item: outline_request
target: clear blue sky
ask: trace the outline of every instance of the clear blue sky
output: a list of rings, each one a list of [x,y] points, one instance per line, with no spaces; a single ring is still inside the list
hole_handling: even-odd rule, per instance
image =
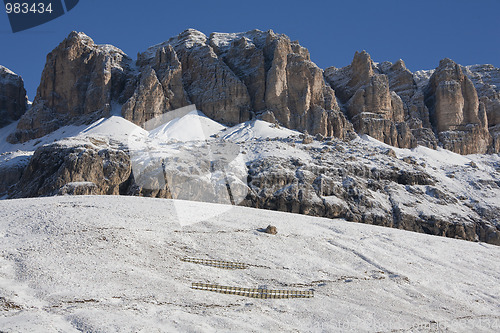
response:
[[[195,28],[207,34],[214,32],[239,32],[257,28],[286,34],[310,50],[313,61],[323,68],[331,66],[341,67],[350,64],[355,50],[367,50],[375,61],[395,61],[402,57],[411,71],[435,68],[443,57],[449,57],[461,64],[490,63],[500,68],[500,0],[326,0],[322,1],[240,0],[223,1],[117,0],[80,0],[79,4],[67,14],[51,22],[24,32],[12,34],[5,11],[0,12],[0,64],[9,68],[24,78],[30,101],[34,97],[47,54],[73,30],[86,32],[97,43],[112,44],[120,48],[133,58],[147,47],[165,40],[188,28]]]

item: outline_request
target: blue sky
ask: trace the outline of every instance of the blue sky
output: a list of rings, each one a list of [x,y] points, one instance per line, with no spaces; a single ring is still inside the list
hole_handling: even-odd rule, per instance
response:
[[[72,30],[83,31],[98,43],[112,44],[120,48],[133,58],[147,47],[165,40],[188,28],[195,28],[207,34],[214,32],[238,32],[254,29],[269,30],[286,34],[310,50],[313,61],[323,68],[331,66],[341,67],[350,64],[355,50],[367,50],[375,61],[395,61],[402,57],[411,71],[435,68],[443,57],[448,57],[464,65],[487,62],[500,68],[500,0],[392,0],[296,1],[292,0],[222,1],[116,0],[80,0],[79,4],[71,11],[56,20],[30,30],[12,34],[5,11],[0,12],[0,64],[9,68],[24,78],[30,101],[34,98],[44,64],[46,55],[64,39]]]

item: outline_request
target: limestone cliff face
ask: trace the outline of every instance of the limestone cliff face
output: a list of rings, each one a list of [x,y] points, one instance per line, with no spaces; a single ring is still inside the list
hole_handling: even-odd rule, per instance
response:
[[[121,112],[124,118],[140,125],[166,112],[193,103],[209,117],[227,125],[233,125],[258,117],[279,123],[287,127],[325,136],[347,137],[352,135],[352,127],[338,107],[334,91],[324,80],[323,71],[311,62],[308,51],[285,36],[257,30],[240,34],[213,34],[209,37],[198,31],[190,29],[161,44],[154,46],[139,54],[135,69],[129,58],[117,48],[107,45],[96,45],[86,34],[74,32],[47,56],[47,61],[32,109],[21,119],[16,132],[9,137],[9,142],[22,142],[45,135],[64,125],[89,122],[110,114],[113,104],[122,105]]]
[[[182,65],[171,45],[158,48],[153,57],[149,58],[143,55],[139,54],[137,65],[139,69],[139,76],[129,81],[122,95],[122,102],[124,102],[122,109],[122,116],[126,119],[140,125],[168,111],[188,105],[189,101],[182,82]],[[133,90],[133,95],[126,99]]]
[[[214,33],[209,37],[198,31],[189,28],[178,36],[158,45],[152,47],[139,55],[138,66],[144,68],[158,63],[158,52],[163,49],[168,49],[169,59],[178,59],[173,66],[181,72],[174,80],[176,88],[181,86],[177,83],[181,78],[183,89],[173,90],[168,99],[182,106],[189,102],[194,104],[209,117],[224,124],[233,125],[256,117],[277,122],[285,127],[327,136],[347,137],[353,129],[337,105],[334,91],[324,80],[323,71],[311,62],[308,51],[284,35],[278,35],[271,31],[264,32],[256,30],[245,33],[233,34]],[[165,106],[164,97],[158,95],[153,87],[147,88],[142,94],[153,94],[159,109],[163,108],[165,113],[174,106]],[[130,105],[125,105],[121,112],[126,118],[134,120],[130,115]]]
[[[439,66],[431,77],[426,92],[426,103],[430,111],[431,119],[441,142],[444,148],[463,154],[480,153],[486,153],[491,140],[488,130],[488,123],[484,105],[480,105],[476,90],[472,82],[463,72],[459,65],[449,59],[443,59]]]
[[[333,218],[344,218],[349,221],[372,224],[474,241],[479,240],[500,246],[500,230],[489,216],[498,213],[498,209],[477,209],[477,214],[457,198],[461,195],[443,189],[441,184],[421,167],[396,161],[389,155],[376,157],[381,166],[374,168],[365,162],[355,160],[353,150],[347,158],[342,143],[338,143],[331,151],[320,150],[316,151],[318,164],[314,162],[303,163],[298,159],[262,158],[252,163],[248,178],[249,194],[243,205],[259,208]],[[449,213],[439,216],[433,214],[434,209],[416,212],[413,207],[420,202],[425,202],[423,206],[437,208],[444,205],[457,205],[453,208],[459,211],[464,207],[468,212],[455,220],[451,219]],[[361,155],[370,156],[372,152],[368,147],[356,147]],[[398,168],[392,168],[394,160]],[[316,154],[310,149],[311,157]]]
[[[285,127],[326,137],[351,138],[355,133],[367,134],[392,146],[410,148],[418,144],[433,148],[440,146],[462,154],[500,152],[500,70],[490,65],[461,67],[448,59],[443,60],[435,71],[410,72],[403,61],[374,63],[367,52],[356,52],[351,64],[343,68],[330,67],[324,71],[311,61],[308,50],[284,35],[256,30],[243,33],[214,33],[208,36],[194,29],[188,29],[180,34],[139,54],[135,65],[121,50],[109,45],[96,45],[86,34],[73,32],[47,56],[47,61],[32,108],[26,113],[25,93],[18,80],[5,80],[0,98],[0,109],[5,115],[6,123],[22,116],[16,131],[9,136],[9,142],[22,142],[43,136],[65,125],[89,123],[102,117],[109,116],[112,108],[120,108],[123,117],[141,126],[153,118],[175,109],[192,104],[211,118],[226,125],[233,125],[255,118],[277,123]]]
[[[416,143],[432,148],[440,146],[461,154],[496,152],[500,151],[500,127],[497,120],[500,113],[500,94],[497,87],[500,86],[500,70],[489,65],[473,66],[463,68],[449,59],[443,59],[435,70],[411,73],[401,59],[394,63],[386,62],[374,64],[367,52],[355,53],[353,61],[349,66],[340,69],[332,67],[325,70],[325,77],[335,90],[349,119],[358,133],[367,134],[381,141],[397,147],[413,147]]]
[[[25,112],[27,108],[27,98],[26,91],[24,88],[24,83],[21,77],[3,66],[0,66],[0,128],[20,118]]]
[[[264,113],[271,114],[277,122],[286,127],[326,136],[334,135],[332,129],[334,125],[332,121],[343,123],[342,115],[339,111],[334,92],[325,82],[323,78],[323,71],[310,61],[309,52],[296,42],[292,42],[287,36],[276,34],[271,31],[264,32],[256,30],[241,34],[211,34],[210,42],[214,49],[228,65],[249,87],[252,108],[257,116]]]
[[[358,134],[367,134],[390,145],[406,148],[414,147],[417,143],[407,123],[405,123],[406,115],[404,104],[400,96],[390,89],[388,76],[384,74],[376,67],[368,54],[364,51],[355,55],[351,65],[341,69],[330,67],[325,72],[325,77],[338,93],[339,97],[344,104],[347,114]]]
[[[123,88],[131,60],[121,50],[109,45],[96,45],[91,38],[82,33],[72,32],[61,44],[48,54],[46,63],[33,105],[29,111],[23,115],[18,125],[16,132],[9,137],[9,142],[22,142],[43,136],[62,126],[72,123],[88,123],[101,117],[110,115],[112,98],[117,98]]]
[[[476,89],[479,98],[480,108],[484,107],[487,117],[489,131],[493,140],[490,150],[491,153],[496,153],[500,152],[500,68],[496,68],[491,65],[472,65],[474,66],[461,67],[464,73],[473,83]]]
[[[159,80],[162,84],[165,94],[165,98],[168,103],[163,108],[162,113],[188,104],[193,103],[210,118],[229,125],[234,125],[250,119],[250,99],[246,86],[233,72],[215,53],[204,34],[193,29],[189,29],[163,43],[150,48],[138,56],[138,65],[141,69],[150,66],[159,72]],[[121,112],[126,115],[126,106]]]
[[[429,115],[429,111],[424,102],[424,93],[422,87],[426,85],[428,81],[428,76],[423,79],[418,77],[407,69],[404,61],[400,59],[394,63],[388,62],[384,62],[376,66],[377,70],[388,77],[390,91],[398,95],[402,100],[405,118],[405,122],[409,127],[414,137],[418,144],[435,149],[438,145],[437,138],[432,130]]]

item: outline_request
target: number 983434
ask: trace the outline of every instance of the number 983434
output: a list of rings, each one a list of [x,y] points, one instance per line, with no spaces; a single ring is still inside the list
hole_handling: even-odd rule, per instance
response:
[[[33,4],[17,2],[11,3],[5,3],[6,14],[39,14],[52,13],[52,4],[50,3],[46,4],[42,3],[33,3]]]

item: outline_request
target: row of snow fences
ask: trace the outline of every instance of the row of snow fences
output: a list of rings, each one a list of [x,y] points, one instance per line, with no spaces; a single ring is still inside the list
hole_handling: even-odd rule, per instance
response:
[[[187,258],[182,258],[181,261],[193,263],[208,266],[220,268],[225,269],[247,269],[249,265],[244,263],[233,262],[216,260],[207,259]]]
[[[314,297],[314,291],[282,290],[274,290],[259,288],[245,288],[225,286],[214,284],[196,283],[192,283],[192,289],[210,291],[225,294],[229,294],[250,297],[254,298],[269,299],[303,298],[310,298]],[[224,261],[208,259],[201,259],[185,257],[181,259],[181,261],[219,268],[226,269],[246,269],[250,266],[244,263]]]
[[[281,290],[273,290],[257,288],[245,288],[225,286],[218,285],[214,284],[196,283],[192,283],[192,289],[210,291],[224,294],[228,294],[264,299],[276,299],[299,298],[310,298],[314,297],[314,291],[303,291]]]

